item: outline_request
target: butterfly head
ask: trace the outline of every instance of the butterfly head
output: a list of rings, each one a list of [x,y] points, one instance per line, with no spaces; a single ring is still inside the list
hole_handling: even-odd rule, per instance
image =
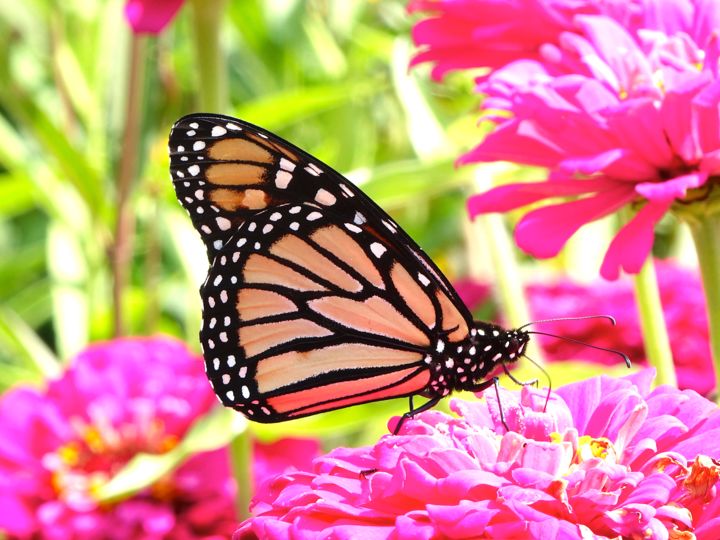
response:
[[[516,361],[520,357],[524,355],[530,337],[528,332],[521,328],[508,330],[498,325],[480,321],[476,321],[472,339],[477,343],[477,348],[484,353],[483,355],[485,364],[497,365],[503,363],[511,363]]]

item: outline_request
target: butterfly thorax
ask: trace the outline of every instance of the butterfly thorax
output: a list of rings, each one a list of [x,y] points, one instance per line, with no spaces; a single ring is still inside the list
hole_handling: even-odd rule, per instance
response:
[[[497,325],[480,321],[476,321],[467,338],[460,342],[448,343],[440,337],[436,347],[437,354],[424,360],[431,366],[432,372],[427,394],[446,395],[454,391],[471,391],[499,365],[515,362],[524,352],[529,338],[528,334],[521,330],[507,330]]]

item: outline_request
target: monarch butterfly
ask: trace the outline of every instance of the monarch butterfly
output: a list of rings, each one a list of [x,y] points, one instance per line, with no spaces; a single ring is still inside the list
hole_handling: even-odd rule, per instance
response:
[[[523,329],[507,330],[490,323],[474,321],[452,286],[421,248],[377,205],[339,173],[281,138],[246,122],[217,114],[191,114],[175,122],[169,137],[170,167],[176,193],[206,245],[211,268],[201,290],[204,320],[200,334],[207,376],[221,402],[257,422],[280,422],[357,404],[399,397],[410,397],[410,409],[403,419],[431,407],[453,390],[483,391],[496,381],[483,379],[498,365],[514,361],[524,353],[530,336]],[[423,406],[412,408],[415,394],[429,399]]]

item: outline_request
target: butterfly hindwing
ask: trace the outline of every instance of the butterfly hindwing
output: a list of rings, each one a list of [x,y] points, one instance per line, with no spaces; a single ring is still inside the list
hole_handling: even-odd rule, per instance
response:
[[[444,309],[435,298],[434,285],[429,279],[425,285],[393,256],[392,246],[381,241],[367,223],[360,226],[340,218],[331,210],[312,203],[284,205],[259,213],[245,222],[217,255],[202,290],[204,305],[202,338],[208,374],[223,404],[234,407],[257,421],[273,422],[369,401],[414,394],[426,387],[431,377],[426,351],[435,345],[436,323]],[[410,303],[395,301],[406,296]]]

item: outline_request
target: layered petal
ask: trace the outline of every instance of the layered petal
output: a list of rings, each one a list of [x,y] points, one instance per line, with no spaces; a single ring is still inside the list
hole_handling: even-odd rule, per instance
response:
[[[688,535],[716,521],[720,506],[715,503],[720,466],[688,445],[690,432],[709,441],[720,417],[718,408],[696,394],[680,394],[669,389],[650,390],[654,372],[646,371],[623,379],[601,377],[567,386],[552,394],[546,408],[546,391],[525,387],[519,392],[501,391],[499,401],[492,391],[481,401],[452,400],[451,407],[457,418],[438,411],[427,411],[406,422],[400,435],[384,437],[371,447],[337,449],[315,460],[311,470],[278,477],[272,487],[258,494],[254,509],[256,516],[244,522],[234,535],[235,540],[260,537],[349,538],[353,535],[371,538],[599,538]],[[662,419],[657,400],[671,402],[683,430],[656,431]],[[654,455],[639,452],[652,432],[662,446]],[[501,405],[510,429],[507,433],[497,413]],[[713,443],[705,448],[714,453]]]

